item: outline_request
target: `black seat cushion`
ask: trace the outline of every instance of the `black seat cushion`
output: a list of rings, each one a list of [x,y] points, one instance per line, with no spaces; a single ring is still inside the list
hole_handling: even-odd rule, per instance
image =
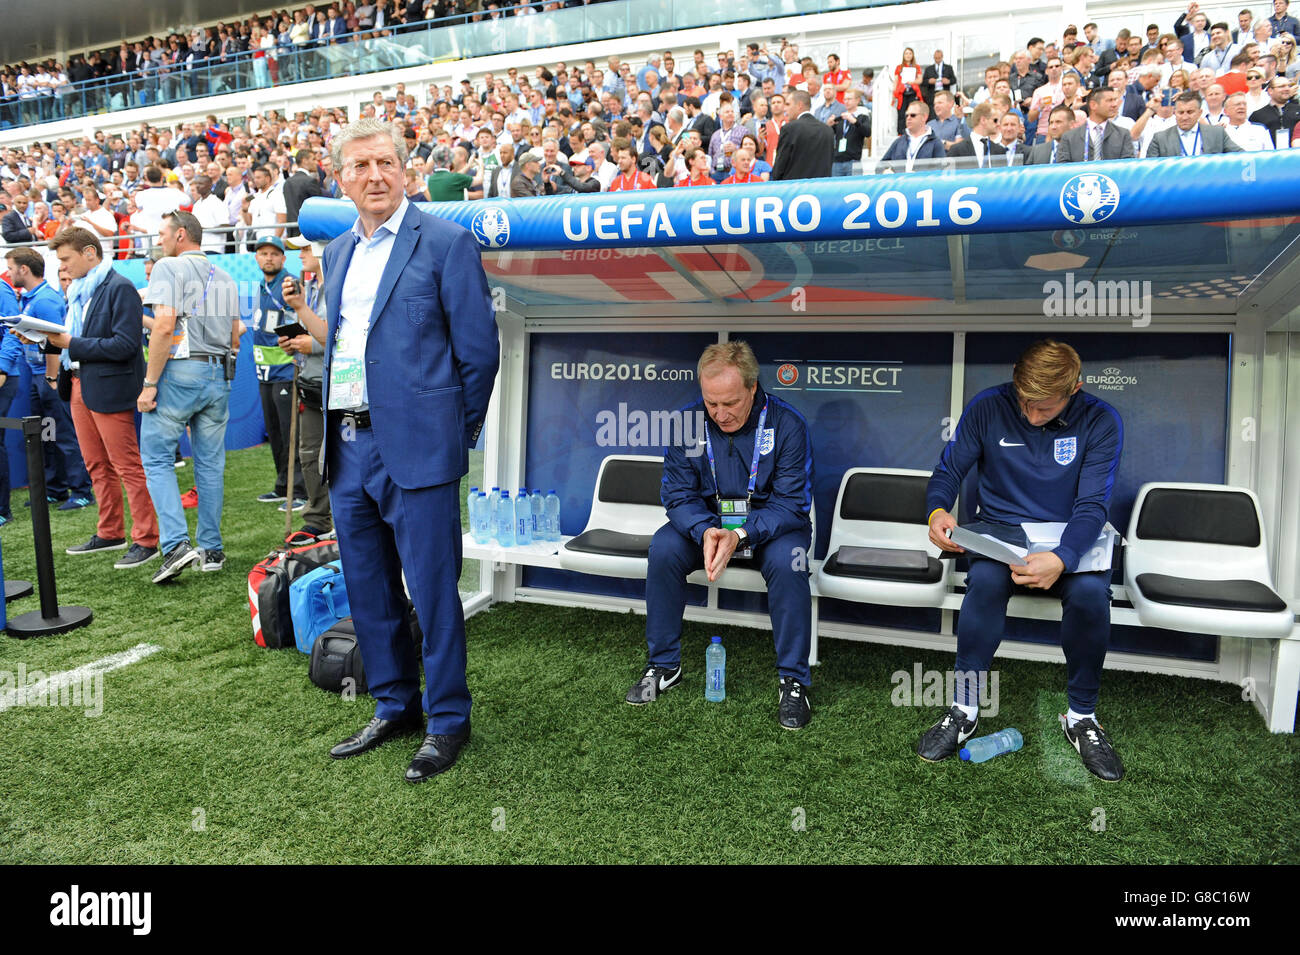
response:
[[[925,511],[925,494],[929,479],[929,475],[906,475],[863,472],[851,476],[844,490],[839,513],[839,517],[850,520],[892,522],[924,525],[928,523]]]
[[[1287,603],[1266,585],[1254,580],[1205,580],[1184,578],[1152,573],[1137,575],[1136,582],[1142,594],[1151,601],[1179,606],[1252,612],[1273,613],[1287,609]]]
[[[943,565],[936,559],[927,555],[927,565],[924,569],[893,566],[854,564],[850,566],[838,562],[839,551],[828,557],[823,566],[823,573],[849,578],[881,580],[926,584],[934,584],[941,579],[943,572]]]
[[[566,549],[576,552],[618,557],[648,558],[649,550],[653,535],[645,535],[629,534],[601,528],[593,528],[582,533],[565,544]]]
[[[663,466],[659,460],[634,460],[614,459],[606,462],[596,497],[604,503],[617,504],[644,505],[661,507],[661,493]]]
[[[1234,490],[1211,490],[1180,488],[1153,488],[1144,499],[1137,525],[1137,537],[1144,540],[1163,540],[1215,544],[1253,548],[1260,545],[1260,529],[1254,503],[1247,494]]]

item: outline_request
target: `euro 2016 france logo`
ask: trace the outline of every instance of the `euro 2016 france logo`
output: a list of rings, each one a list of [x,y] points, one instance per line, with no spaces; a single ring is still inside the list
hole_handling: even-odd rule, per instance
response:
[[[1054,443],[1054,458],[1057,463],[1062,466],[1067,466],[1075,459],[1077,451],[1077,437],[1064,438],[1056,439]]]
[[[493,206],[481,210],[475,214],[471,223],[471,230],[481,245],[491,249],[504,247],[510,238],[509,221],[505,209]]]
[[[1074,176],[1065,183],[1060,194],[1060,208],[1064,217],[1076,225],[1091,225],[1099,223],[1110,217],[1117,208],[1120,200],[1120,192],[1116,183],[1106,175],[1094,173]]]

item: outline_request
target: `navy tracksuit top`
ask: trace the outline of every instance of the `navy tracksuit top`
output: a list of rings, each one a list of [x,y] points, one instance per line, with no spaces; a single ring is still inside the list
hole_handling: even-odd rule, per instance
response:
[[[702,398],[681,410],[693,422],[698,414],[704,416],[714,451],[718,488],[716,488],[701,434],[697,454],[688,455],[680,444],[666,447],[661,498],[671,523],[679,532],[700,544],[706,529],[721,526],[714,494],[720,488],[722,498],[746,498],[758,421],[766,400],[768,409],[763,431],[771,431],[770,448],[760,455],[755,489],[745,527],[754,547],[780,536],[810,526],[813,471],[811,436],[804,416],[781,398],[767,395],[760,385],[756,390],[752,409],[744,427],[731,435],[720,430],[707,415]]]
[[[1021,412],[1014,387],[1007,382],[978,393],[965,407],[952,440],[944,449],[926,490],[926,515],[938,508],[950,509],[971,466],[979,465],[978,497],[980,521],[1016,525],[1026,522],[1067,522],[1060,545],[1054,550],[1069,572],[1095,542],[1105,522],[1123,445],[1123,426],[1118,412],[1104,401],[1081,390],[1072,397],[1059,417],[1042,427],[1032,426]]]

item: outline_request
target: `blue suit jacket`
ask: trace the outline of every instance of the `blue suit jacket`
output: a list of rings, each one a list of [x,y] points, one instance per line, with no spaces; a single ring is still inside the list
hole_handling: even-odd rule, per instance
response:
[[[377,290],[365,352],[367,390],[374,436],[383,463],[393,481],[404,489],[428,487],[458,480],[468,471],[468,448],[476,443],[484,421],[499,362],[499,339],[478,243],[465,227],[428,215],[411,204],[399,228]],[[326,249],[323,264],[329,331],[324,361],[326,392],[339,320],[342,286],[356,244],[351,229],[333,240]]]
[[[131,282],[116,271],[110,271],[91,297],[83,316],[82,334],[71,339],[68,351],[70,360],[81,363],[79,372],[83,401],[90,410],[105,414],[134,410],[146,372],[141,343],[143,305],[139,292]]]

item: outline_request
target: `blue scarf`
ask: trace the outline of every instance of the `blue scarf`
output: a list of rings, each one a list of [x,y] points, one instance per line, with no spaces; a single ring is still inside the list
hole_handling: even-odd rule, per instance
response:
[[[100,264],[91,270],[82,278],[71,281],[66,292],[68,301],[67,324],[69,334],[73,337],[81,336],[84,325],[84,312],[97,288],[107,277],[112,268],[110,260],[103,260]],[[66,348],[61,355],[61,365],[65,368],[71,368],[72,364]]]

